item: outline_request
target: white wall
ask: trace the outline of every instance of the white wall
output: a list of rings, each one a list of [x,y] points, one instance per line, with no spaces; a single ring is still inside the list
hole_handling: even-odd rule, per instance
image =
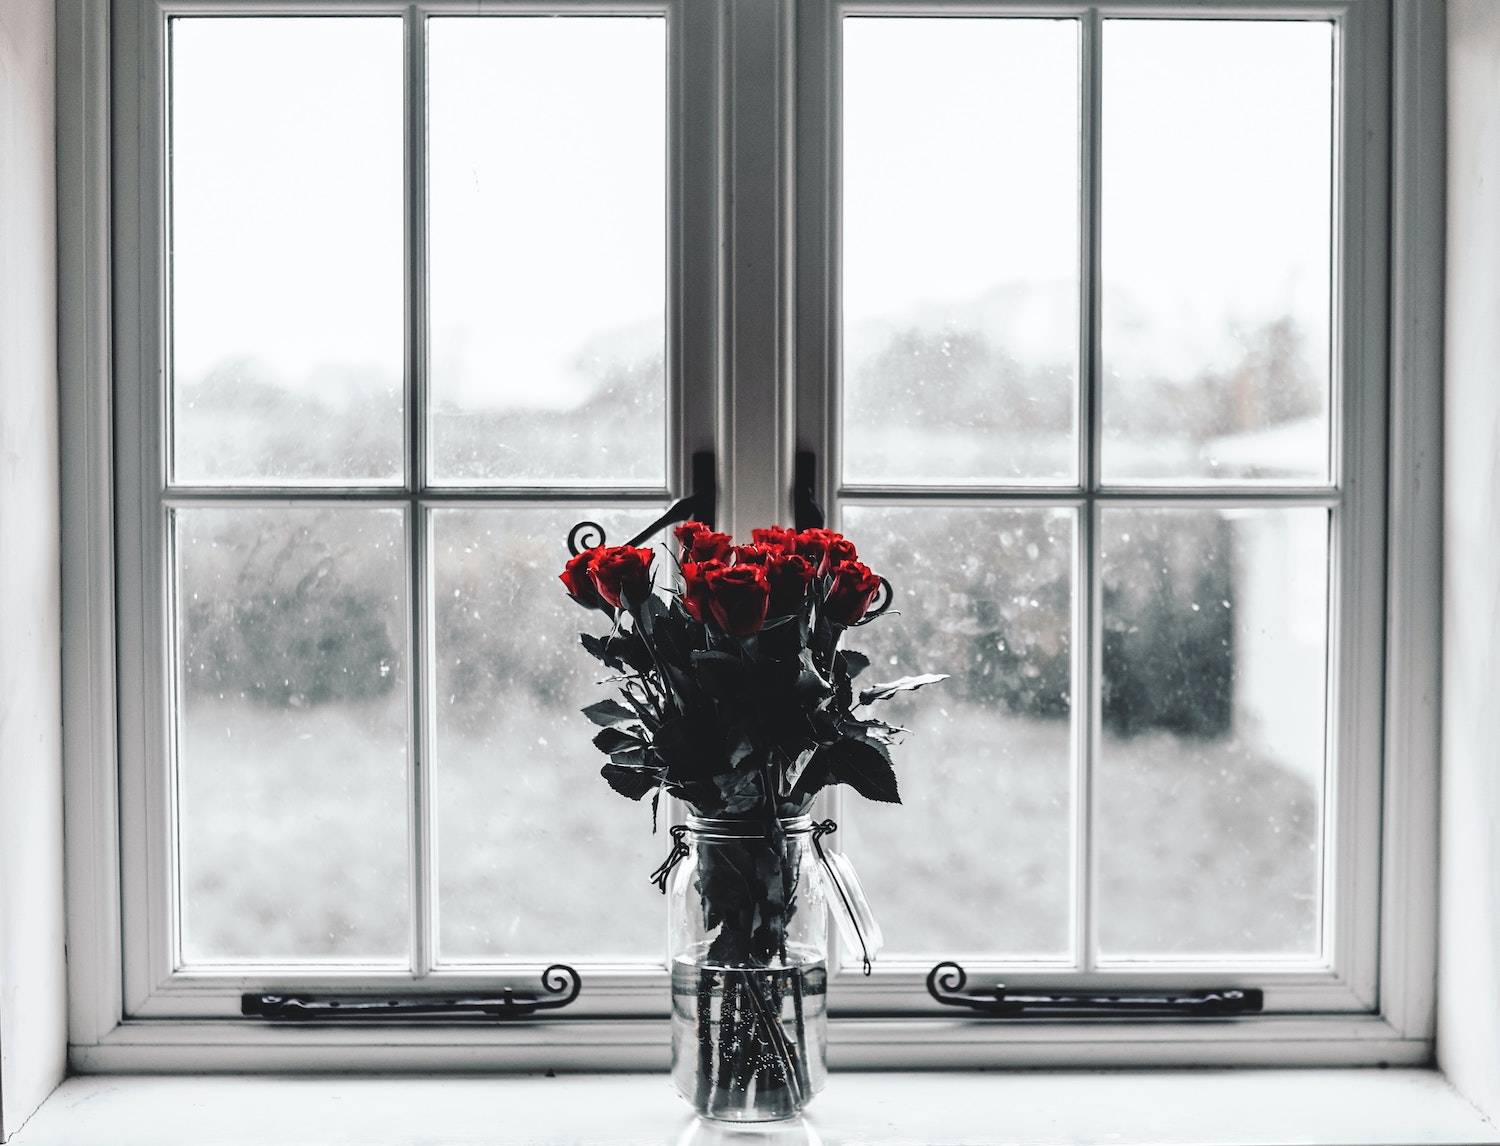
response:
[[[59,560],[54,168],[54,26],[51,0],[0,0],[0,1142],[14,1132],[61,1079],[67,1058],[62,880]]]
[[[1438,1030],[1438,1060],[1458,1087],[1492,1119],[1500,1117],[1500,4],[1490,0],[1453,0],[1448,9],[1448,239],[1446,305],[1445,534],[1442,866]]]

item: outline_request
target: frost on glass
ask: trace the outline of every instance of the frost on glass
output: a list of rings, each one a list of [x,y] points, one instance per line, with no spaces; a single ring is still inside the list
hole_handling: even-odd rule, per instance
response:
[[[1074,20],[850,17],[844,21],[842,244],[844,477],[854,483],[1068,482],[1075,478],[1079,318],[1079,149],[1078,24]]]
[[[408,947],[406,600],[403,520],[397,509],[348,508],[186,508],[174,510],[177,739],[177,821],[182,953],[185,963],[329,960],[406,962]]]
[[[428,20],[428,231],[431,388],[429,426],[432,478],[440,483],[665,485],[666,115],[666,31],[662,17],[547,17],[436,17]]]
[[[1101,516],[1103,660],[1103,741],[1095,773],[1099,943],[1102,956],[1318,955],[1320,944],[1328,611],[1328,513],[1322,508],[1268,509],[1103,509]]]
[[[1102,258],[1103,468],[1105,480],[1118,482],[1323,481],[1329,480],[1334,26],[1319,21],[1105,20],[1103,44]]]
[[[568,529],[582,518],[603,523],[613,541],[622,541],[657,511],[642,505],[631,509],[439,509],[431,512],[433,735],[432,788],[436,821],[439,953],[443,962],[564,958],[642,960],[663,958],[665,937],[661,898],[647,878],[669,849],[664,806],[659,834],[652,835],[650,799],[633,806],[607,786],[599,773],[607,760],[590,742],[597,730],[578,710],[599,700],[606,670],[579,648],[579,633],[606,633],[608,620],[571,602],[559,581]]]
[[[1070,512],[1052,509],[885,508],[845,506],[842,525],[868,563],[895,584],[893,613],[849,633],[845,645],[870,653],[869,682],[930,670],[953,675],[915,698],[890,701],[884,715],[913,731],[897,755],[902,807],[846,800],[839,833],[861,876],[884,930],[888,957],[930,958],[980,952],[987,957],[1066,958],[1071,942],[1071,625],[1074,530]]]
[[[170,119],[171,405],[173,476],[181,484],[385,483],[401,481],[403,464],[403,28],[399,18],[172,18]]]

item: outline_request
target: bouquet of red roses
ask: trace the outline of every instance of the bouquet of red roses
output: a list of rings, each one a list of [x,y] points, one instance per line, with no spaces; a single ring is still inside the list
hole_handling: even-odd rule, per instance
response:
[[[868,711],[875,703],[944,678],[930,673],[856,689],[870,659],[841,645],[847,631],[881,616],[891,602],[891,586],[861,562],[853,542],[829,529],[758,528],[745,546],[695,520],[677,527],[670,575],[656,567],[655,550],[627,545],[582,550],[568,562],[560,578],[575,601],[611,620],[607,635],[582,634],[583,648],[611,669],[620,694],[582,710],[600,728],[593,743],[610,758],[601,771],[614,790],[634,800],[652,794],[653,817],[662,791],[685,801],[700,819],[673,830],[674,850],[653,878],[665,892],[675,862],[691,854],[690,875],[673,884],[673,1073],[681,1093],[710,1116],[743,1119],[787,1117],[823,1084],[826,976],[815,910],[799,913],[799,904],[818,900],[805,880],[809,833],[869,962],[870,954],[854,903],[863,903],[851,871],[841,879],[817,841],[833,824],[811,825],[805,815],[819,790],[840,783],[875,801],[900,802],[890,751],[904,730]],[[697,832],[693,849],[681,842],[687,831]]]
[[[870,665],[866,655],[840,647],[846,631],[879,617],[890,604],[890,586],[860,561],[853,541],[830,529],[756,528],[747,546],[694,520],[676,527],[676,578],[658,578],[654,550],[626,545],[586,549],[568,561],[560,577],[573,600],[613,621],[607,635],[582,634],[582,646],[614,672],[620,699],[601,701],[582,710],[601,729],[593,743],[610,758],[601,773],[616,791],[634,800],[664,792],[684,800],[699,816],[736,818],[763,815],[769,823],[805,812],[819,789],[843,783],[869,799],[894,803],[900,800],[890,751],[904,730],[868,712],[876,702],[945,678],[929,673],[856,689],[854,682]]]

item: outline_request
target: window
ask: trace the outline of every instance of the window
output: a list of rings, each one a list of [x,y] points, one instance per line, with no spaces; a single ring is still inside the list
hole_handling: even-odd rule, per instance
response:
[[[922,980],[941,958],[1014,984],[1264,987],[1269,1015],[1234,1025],[1155,1024],[1152,1044],[1197,1061],[1385,1060],[1426,1054],[1423,1036],[1386,1020],[1395,963],[1380,964],[1382,895],[1397,862],[1382,856],[1386,324],[1388,7],[1382,2],[1164,7],[977,4],[510,3],[137,0],[117,6],[113,32],[120,942],[119,1063],[162,1062],[164,1044],[312,1062],[273,1031],[237,1019],[242,990],[445,990],[527,981],[556,959],[578,966],[588,989],[554,1026],[399,1034],[374,1059],[357,1031],[336,1037],[351,1062],[535,1061],[542,1048],[587,1062],[626,1061],[666,1006],[663,927],[645,880],[666,844],[604,787],[576,710],[596,693],[573,609],[554,585],[569,526],[588,517],[627,537],[685,491],[692,452],[717,451],[723,525],[789,520],[792,447],[816,454],[822,504],[897,584],[899,620],[860,633],[878,665],[955,674],[911,709],[901,809],[832,805],[890,940],[873,977],[839,971],[830,998],[856,1062],[933,1046],[933,1062],[1109,1059],[1140,1027],[936,1023]]]

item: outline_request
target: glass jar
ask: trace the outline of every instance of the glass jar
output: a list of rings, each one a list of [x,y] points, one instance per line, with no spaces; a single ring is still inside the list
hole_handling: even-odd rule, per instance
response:
[[[826,1079],[827,893],[810,816],[776,821],[690,817],[683,835],[687,854],[670,880],[669,906],[672,964],[672,1076],[678,1090],[704,1117],[753,1123],[793,1117],[822,1088]]]

